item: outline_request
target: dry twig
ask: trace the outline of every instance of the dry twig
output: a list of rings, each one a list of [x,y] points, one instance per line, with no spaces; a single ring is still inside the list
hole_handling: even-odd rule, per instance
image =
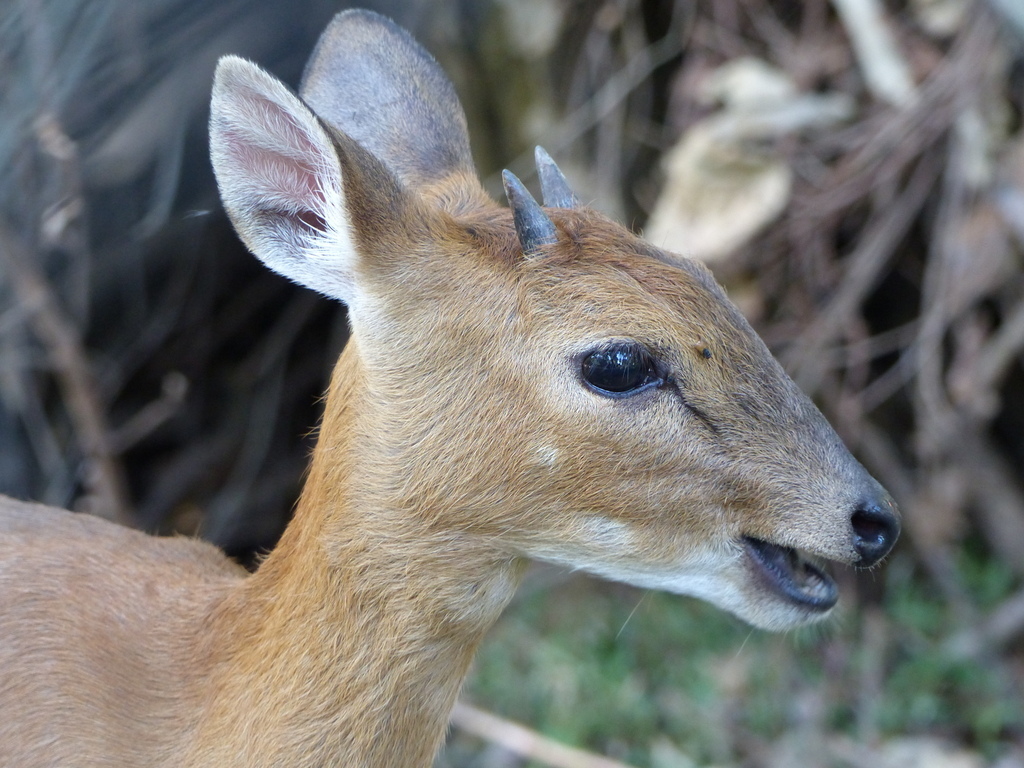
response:
[[[77,328],[67,317],[44,276],[36,269],[15,238],[5,227],[0,227],[0,254],[18,301],[26,308],[30,324],[39,340],[45,347],[60,385],[84,460],[82,478],[86,491],[86,503],[89,512],[130,526],[133,522],[120,464],[111,446],[105,414]]]
[[[556,768],[631,768],[624,763],[567,746],[526,727],[484,711],[460,701],[453,710],[451,721],[454,726],[485,740],[496,744],[524,758],[537,761]]]

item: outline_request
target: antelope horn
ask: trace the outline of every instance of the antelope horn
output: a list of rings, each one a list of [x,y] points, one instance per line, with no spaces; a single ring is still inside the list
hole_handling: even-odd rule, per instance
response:
[[[538,145],[535,149],[535,159],[541,186],[543,205],[547,207],[574,208],[579,207],[579,201],[564,175],[546,150]]]
[[[505,169],[502,173],[503,184],[512,213],[515,227],[524,256],[531,257],[537,255],[541,246],[557,242],[557,231],[554,225],[522,183],[512,172]]]

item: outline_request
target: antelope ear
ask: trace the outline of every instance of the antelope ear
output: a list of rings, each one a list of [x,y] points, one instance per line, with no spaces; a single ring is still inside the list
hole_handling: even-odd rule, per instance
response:
[[[408,32],[379,14],[358,8],[339,12],[323,32],[307,64],[299,90],[300,96],[326,123],[350,137],[381,161],[403,185],[412,190],[458,172],[475,179],[465,115],[451,82],[434,59]]]
[[[272,270],[314,290],[351,304],[356,294],[356,261],[355,236],[345,197],[342,169],[334,143],[319,120],[287,87],[254,64],[231,55],[221,59],[216,71],[211,104],[210,135],[212,162],[223,203],[239,235],[252,252]]]

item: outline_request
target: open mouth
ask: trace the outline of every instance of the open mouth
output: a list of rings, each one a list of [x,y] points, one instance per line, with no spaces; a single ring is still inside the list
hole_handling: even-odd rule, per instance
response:
[[[816,612],[825,612],[834,606],[838,598],[838,590],[832,578],[798,550],[774,544],[759,539],[744,536],[743,541],[745,550],[762,582],[773,591],[791,602]]]

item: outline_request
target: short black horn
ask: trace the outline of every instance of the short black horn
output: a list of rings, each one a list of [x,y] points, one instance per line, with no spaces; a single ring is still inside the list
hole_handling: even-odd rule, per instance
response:
[[[541,186],[543,205],[547,207],[574,208],[579,207],[579,201],[564,175],[547,152],[538,145],[535,149],[535,160]]]
[[[515,227],[523,253],[528,257],[538,255],[541,246],[557,242],[558,236],[554,225],[519,179],[507,169],[502,174],[503,184],[512,213]]]

